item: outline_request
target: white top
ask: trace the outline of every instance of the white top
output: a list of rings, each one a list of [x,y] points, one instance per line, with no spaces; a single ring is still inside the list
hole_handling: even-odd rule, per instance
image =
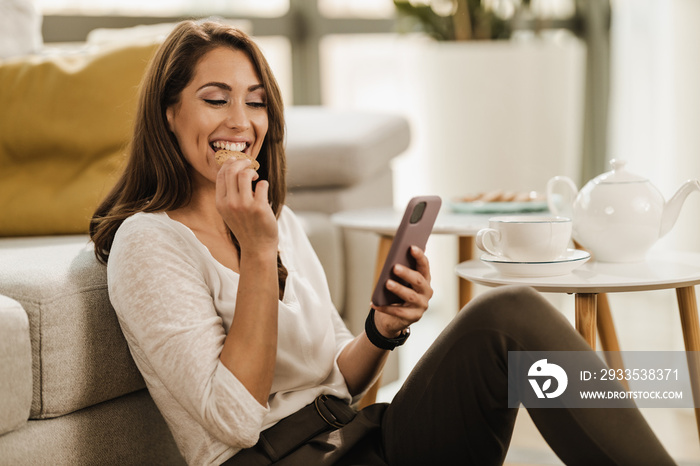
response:
[[[585,293],[627,292],[686,287],[700,284],[700,254],[691,252],[652,251],[644,262],[628,263],[610,263],[590,261],[577,268],[568,274],[548,277],[522,277],[501,275],[489,265],[479,260],[473,260],[461,263],[456,268],[456,273],[461,277],[481,285],[492,286],[509,285],[513,284],[530,286],[541,292]]]
[[[320,394],[330,394],[349,401],[351,397],[337,363],[337,357],[352,337],[332,303],[323,269],[296,216],[285,206],[278,221],[280,255],[289,273],[283,299],[279,304],[279,330],[277,358],[273,383],[267,407],[261,406],[229,370],[219,360],[225,338],[234,316],[239,274],[219,264],[188,227],[172,219],[166,213],[137,213],[123,222],[116,234],[108,262],[108,280],[109,294],[132,355],[154,400],[173,434],[181,453],[190,465],[220,464],[240,450],[255,445],[261,431],[311,402]]]

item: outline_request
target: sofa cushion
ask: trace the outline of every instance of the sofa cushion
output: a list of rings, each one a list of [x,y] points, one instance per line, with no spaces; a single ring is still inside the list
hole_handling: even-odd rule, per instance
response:
[[[410,141],[410,129],[407,121],[403,116],[353,110],[343,110],[317,106],[296,106],[286,109],[287,141],[286,149],[288,169],[288,185],[290,189],[353,186],[375,177],[381,172],[387,170],[390,160],[408,148]]]
[[[0,294],[0,414],[0,435],[21,427],[27,420],[29,416],[32,398],[32,361],[28,319],[25,311],[18,302]]]
[[[16,465],[29,466],[51,465],[56,466],[91,465],[147,466],[186,466],[185,461],[180,454],[166,423],[146,389],[57,418],[41,420],[31,420],[23,428],[0,436],[0,464],[4,466]]]
[[[97,204],[115,182],[124,159],[123,153],[130,136],[138,86],[146,66],[156,47],[153,42],[116,47],[90,47],[79,52],[32,56],[0,61],[0,198],[0,236],[55,234],[86,232],[89,219]]]
[[[106,268],[96,260],[87,236],[24,238],[8,238],[0,241],[0,294],[10,297],[20,303],[28,315],[31,344],[33,386],[30,418],[49,418],[59,416],[143,388],[144,382],[134,364],[114,312],[109,302],[106,281]]]

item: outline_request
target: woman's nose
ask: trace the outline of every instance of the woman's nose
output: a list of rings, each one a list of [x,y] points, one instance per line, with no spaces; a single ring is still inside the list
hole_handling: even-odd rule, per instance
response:
[[[234,104],[236,105],[231,105],[226,119],[226,126],[233,128],[247,128],[250,124],[246,110],[245,104]]]

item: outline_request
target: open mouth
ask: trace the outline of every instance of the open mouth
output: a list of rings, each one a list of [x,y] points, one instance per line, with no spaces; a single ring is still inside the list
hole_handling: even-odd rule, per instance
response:
[[[246,142],[241,142],[219,141],[215,141],[209,144],[215,152],[219,150],[228,150],[233,151],[244,152],[248,145]]]

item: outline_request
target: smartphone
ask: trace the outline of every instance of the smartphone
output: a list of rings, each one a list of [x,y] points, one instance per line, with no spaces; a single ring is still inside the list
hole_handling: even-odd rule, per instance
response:
[[[410,247],[415,245],[424,250],[427,240],[430,235],[441,205],[441,198],[437,196],[419,196],[413,198],[409,201],[400,224],[393,239],[391,246],[372,295],[373,304],[381,306],[403,302],[400,298],[386,288],[387,279],[391,279],[407,286],[407,283],[393,273],[394,265],[399,264],[416,270],[416,262],[410,251]]]

